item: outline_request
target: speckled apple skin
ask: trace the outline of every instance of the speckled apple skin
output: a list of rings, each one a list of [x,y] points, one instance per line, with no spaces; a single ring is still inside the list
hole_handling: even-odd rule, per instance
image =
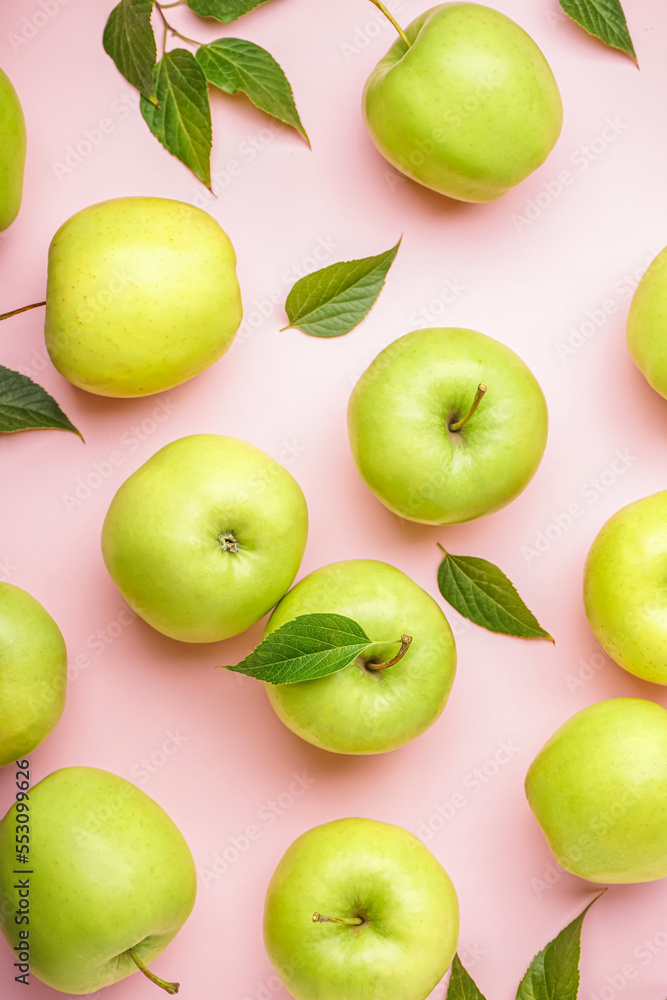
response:
[[[65,705],[67,674],[67,652],[64,639],[56,623],[40,603],[25,591],[7,582],[0,582],[0,766],[25,758],[53,731],[61,716]]]
[[[53,364],[64,377],[84,390],[105,396],[125,397],[144,396],[177,386],[210,367],[230,346],[243,314],[233,246],[218,222],[206,212],[185,203],[161,198],[130,197],[107,200],[76,213],[55,233],[49,251],[45,330],[46,345]]]
[[[406,745],[430,727],[442,714],[453,684],[456,667],[456,646],[447,618],[431,596],[397,568],[381,561],[360,559],[334,563],[314,571],[295,586],[276,607],[267,626],[266,635],[299,615],[325,612],[344,615],[359,623],[375,644],[370,652],[376,659],[387,661],[398,652],[400,636],[410,635],[413,640],[401,661],[386,670],[370,671],[365,668],[363,656],[339,672],[316,680],[284,685],[265,685],[269,699],[280,719],[300,737],[317,746],[337,753],[368,754],[384,752]]]
[[[471,202],[488,202],[499,198],[539,167],[546,159],[561,133],[563,114],[559,90],[549,66],[536,44],[515,22],[496,10],[474,3],[445,3],[427,10],[405,29],[411,48],[400,37],[368,78],[363,97],[364,117],[373,142],[390,163],[408,177],[451,198]]]
[[[667,877],[667,710],[653,702],[634,698],[615,698],[589,706],[572,717],[550,738],[530,766],[526,780],[526,792],[529,804],[539,823],[555,858],[567,871],[595,883],[637,883]]]
[[[75,995],[91,993],[139,971],[127,951],[133,947],[144,964],[152,963],[177,933],[193,909],[196,892],[196,871],[190,850],[175,824],[152,799],[131,783],[107,771],[86,767],[68,767],[52,773],[32,788],[30,795],[30,929],[31,973],[56,990]],[[0,903],[0,925],[11,946],[17,945],[19,926],[13,920],[19,902],[15,858],[16,805],[0,824]]]
[[[264,938],[269,958],[291,996],[298,1000],[426,1000],[452,962],[458,941],[459,917],[457,894],[444,868],[416,836],[401,827],[363,818],[346,818],[315,827],[298,838],[282,858],[269,884],[264,911]],[[312,922],[313,912],[341,917],[362,916],[365,922],[358,926]]]
[[[17,94],[11,82],[4,72],[0,69],[0,135],[2,139],[0,146],[0,231],[7,229],[15,220],[21,207],[26,153],[26,125],[21,105]]]
[[[357,382],[348,404],[348,428],[352,453],[361,478],[384,505],[403,518],[428,524],[452,524],[472,520],[503,508],[523,491],[538,469],[547,442],[548,418],[546,401],[537,380],[525,363],[505,345],[476,331],[450,328],[421,329],[397,339],[381,352]],[[487,384],[487,392],[472,419],[459,431],[452,433],[448,426],[468,413],[480,383]]]
[[[627,321],[627,342],[630,356],[650,384],[659,394],[667,399],[667,247],[653,261],[642,278],[634,294]]]

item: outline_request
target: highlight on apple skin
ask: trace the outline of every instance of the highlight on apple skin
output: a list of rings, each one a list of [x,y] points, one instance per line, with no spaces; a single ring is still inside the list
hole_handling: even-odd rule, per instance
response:
[[[0,582],[0,767],[26,757],[36,749],[53,730],[62,716],[65,704],[67,677],[67,650],[62,634],[56,623],[41,604],[24,590],[7,582]]]
[[[348,427],[352,454],[362,481],[387,508],[403,518],[427,524],[444,525],[469,521],[498,511],[514,500],[527,486],[539,467],[547,443],[548,415],[544,394],[531,370],[509,347],[479,332],[458,328],[430,328],[408,333],[386,347],[363,373],[352,392],[348,407]]]
[[[646,882],[667,877],[667,710],[651,701],[637,698],[615,698],[589,706],[564,723],[542,748],[529,768],[526,779],[526,793],[529,804],[556,860],[564,869],[590,882],[614,884]]]
[[[667,599],[664,593],[665,566],[667,562],[667,491],[662,491],[628,504],[611,517],[601,528],[588,553],[584,568],[583,596],[586,615],[594,635],[607,654],[627,672],[653,683],[667,685]]]
[[[0,135],[3,139],[0,143],[0,231],[6,230],[15,220],[19,212],[22,200],[27,140],[25,120],[18,96],[11,82],[4,72],[0,69]]]
[[[560,136],[563,118],[562,100],[553,73],[538,46],[516,23],[498,11],[477,3],[443,3],[424,12],[405,29],[405,39],[399,38],[370,75],[363,94],[363,113],[370,137],[382,155],[405,176],[441,194],[465,202],[489,202],[500,198],[543,164]]]
[[[667,339],[664,334],[667,324],[667,248],[664,248],[652,262],[639,283],[632,299],[627,322],[627,344],[630,356],[653,389],[667,399]]]
[[[264,939],[270,961],[293,1000],[425,1000],[445,974],[455,955],[459,930],[459,910],[455,888],[441,864],[419,839],[403,828],[371,819],[345,818],[316,827],[300,836],[288,849],[269,882],[264,909]]]
[[[129,782],[107,771],[88,767],[68,767],[50,774],[30,790],[30,861],[28,878],[30,885],[29,973],[56,990],[72,995],[90,994],[137,972],[137,960],[147,966],[161,954],[186,921],[195,903],[197,873],[189,848],[173,821],[149,796]],[[17,833],[22,803],[15,803],[0,823],[0,927],[10,946],[20,952],[22,925],[13,918],[21,909],[21,887],[16,873]],[[158,992],[146,984],[147,992]]]
[[[89,392],[110,397],[141,397],[176,387],[213,365],[228,349],[241,322],[242,308],[234,248],[226,233],[211,215],[189,204],[157,197],[123,197],[102,202],[81,210],[59,227],[49,248],[45,327],[46,348],[56,369],[73,384]]]
[[[182,641],[199,643],[220,641],[246,630],[273,608],[291,586],[302,560],[308,533],[308,513],[305,498],[296,480],[283,466],[247,441],[215,434],[200,434],[183,437],[163,447],[122,484],[111,503],[102,528],[102,552],[107,569],[122,596],[137,614],[161,633]]]
[[[278,603],[267,625],[266,635],[300,615],[316,613],[342,614],[358,622],[375,645],[342,671],[316,680],[280,685],[265,684],[268,698],[281,721],[302,739],[324,749],[343,754],[379,754],[406,745],[427,730],[442,715],[453,684],[456,667],[456,648],[454,638],[444,613],[430,595],[398,569],[386,563],[366,558],[328,564],[305,577]],[[402,635],[410,636],[410,646],[397,663],[384,667],[380,664],[392,661]]]

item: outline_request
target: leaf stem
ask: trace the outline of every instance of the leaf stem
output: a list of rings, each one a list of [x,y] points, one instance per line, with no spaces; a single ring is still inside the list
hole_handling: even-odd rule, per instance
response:
[[[405,32],[381,0],[370,0],[387,18],[396,30],[401,38],[408,48],[410,48],[412,44],[408,38]]]
[[[163,5],[159,4],[156,4],[156,8],[163,22],[165,30],[165,41],[166,39],[166,33],[169,32],[173,35],[190,44],[197,46],[204,44],[186,36],[173,27],[167,20],[163,12]],[[171,4],[165,6],[177,6],[177,4]]]
[[[375,663],[368,661],[365,665],[366,669],[373,671],[378,671],[386,669],[395,665],[404,657],[413,640],[413,636],[401,635],[401,647],[398,653],[389,661],[381,663]]]
[[[38,307],[47,305],[45,301],[41,301],[24,306],[0,315],[0,321],[7,319],[19,314]]]
[[[170,3],[166,4],[162,3],[157,3],[156,6],[161,9],[169,9],[174,7],[181,6],[186,0],[175,0],[175,2]]]
[[[130,948],[129,954],[139,970],[153,983],[163,989],[168,993],[172,995],[178,993],[180,988],[180,984],[167,982],[161,979],[151,972],[137,956],[134,949]]]
[[[342,924],[352,926],[359,926],[365,921],[360,917],[342,918],[325,915],[315,912],[311,920],[315,923],[321,923],[330,922],[338,924]]]
[[[478,386],[474,400],[468,414],[462,419],[453,424],[449,425],[449,430],[453,432],[458,432],[464,427],[476,412],[485,395],[488,390],[488,386],[481,382]]]

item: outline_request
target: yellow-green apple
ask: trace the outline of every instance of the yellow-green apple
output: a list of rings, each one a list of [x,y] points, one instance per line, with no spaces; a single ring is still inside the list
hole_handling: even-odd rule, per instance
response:
[[[160,449],[118,489],[103,524],[102,547],[106,567],[125,600],[145,621],[164,634],[187,642],[213,642],[243,632],[274,607],[290,586],[298,570],[307,541],[308,519],[305,497],[295,479],[277,461],[247,442],[226,436],[202,434],[181,438]]]
[[[414,331],[393,342],[378,355],[356,384],[349,401],[348,421],[351,450],[362,480],[383,504],[401,517],[428,524],[452,524],[471,520],[501,509],[521,493],[535,474],[546,446],[548,423],[546,401],[537,380],[523,361],[508,347],[481,333],[465,329],[437,328]]]
[[[664,579],[667,562],[667,491],[662,491],[634,502],[621,509],[606,522],[593,542],[585,563],[583,592],[586,615],[595,636],[609,656],[628,672],[651,682],[667,685],[667,599],[664,592]]]
[[[445,615],[429,594],[398,569],[380,561],[359,559],[334,563],[318,569],[299,582],[276,607],[267,626],[266,635],[300,615],[316,613],[336,613],[356,620],[375,644],[343,670],[319,679],[290,684],[266,685],[268,696],[277,715],[293,732],[314,745],[337,753],[372,754],[399,748],[416,738],[435,722],[445,708],[456,670],[456,644]],[[410,641],[398,649],[398,640],[405,635]]]
[[[368,78],[363,97],[363,111],[368,131],[377,148],[395,168],[422,185],[455,199],[468,202],[487,202],[497,199],[526,178],[545,161],[560,135],[563,113],[558,87],[547,61],[534,41],[513,21],[496,10],[476,3],[443,3],[424,12],[409,25]]]
[[[103,396],[126,397],[144,396],[177,386],[208,368],[228,350],[243,315],[236,269],[236,255],[227,234],[209,214],[188,204],[162,198],[123,197],[96,204],[73,215],[55,234],[49,250],[45,329],[46,346],[53,364],[66,379],[83,389]]]
[[[63,637],[56,623],[40,603],[24,590],[6,582],[0,582],[0,766],[25,758],[51,733],[61,717],[65,704],[67,669],[67,652]]]
[[[425,1000],[446,972],[456,952],[459,924],[456,890],[440,863],[414,835],[400,827],[368,819],[348,818],[318,826],[299,837],[282,858],[269,884],[264,909],[264,939],[270,961],[290,994],[297,1000]]]
[[[110,772],[88,767],[69,767],[52,773],[32,788],[29,801],[29,865],[16,872],[16,832],[28,819],[15,804],[0,823],[0,927],[19,960],[27,941],[30,972],[51,987],[72,995],[88,994],[124,979],[159,956],[188,918],[196,897],[196,870],[185,840],[168,815],[139,788]]]
[[[526,780],[526,796],[556,860],[567,870],[589,881],[601,883],[632,883],[649,881],[667,876],[667,711],[653,702],[635,698],[617,698],[592,705],[575,714],[548,741],[531,764]]]
[[[24,116],[17,93],[5,73],[0,69],[0,231],[7,229],[15,219],[20,209],[22,199],[26,150],[26,130]]]
[[[667,328],[667,247],[654,260],[644,275],[635,292],[630,309],[627,324],[627,342],[630,356],[652,387],[663,396],[667,398],[667,338],[664,333]]]

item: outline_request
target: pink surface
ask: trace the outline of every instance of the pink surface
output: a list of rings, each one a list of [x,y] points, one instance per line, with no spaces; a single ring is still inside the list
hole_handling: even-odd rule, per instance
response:
[[[511,1000],[529,960],[594,894],[591,886],[557,869],[524,800],[523,779],[531,758],[557,725],[584,706],[610,696],[645,696],[667,704],[665,691],[624,674],[602,654],[585,621],[580,593],[584,555],[603,521],[625,503],[665,487],[666,404],[649,389],[626,355],[623,329],[631,292],[647,263],[667,243],[665,0],[630,0],[625,4],[642,71],[586,36],[563,16],[556,0],[495,0],[495,6],[529,30],[553,66],[565,105],[565,130],[547,165],[495,205],[455,204],[401,180],[374,151],[358,111],[364,79],[393,39],[392,30],[365,0],[276,0],[226,30],[174,11],[171,19],[203,39],[236,34],[264,45],[280,60],[293,85],[314,150],[240,100],[215,98],[213,167],[220,193],[214,199],[147,133],[132,92],[101,49],[101,33],[113,0],[4,0],[0,17],[0,62],[20,94],[28,123],[29,153],[23,210],[0,242],[0,311],[43,297],[48,243],[57,227],[76,210],[107,197],[152,193],[207,207],[229,233],[237,250],[247,318],[233,351],[210,371],[170,393],[135,401],[103,400],[64,382],[46,359],[40,312],[27,313],[2,327],[2,362],[34,376],[54,394],[87,439],[50,431],[8,436],[1,441],[0,576],[34,593],[60,623],[70,652],[69,700],[60,726],[32,758],[34,781],[59,767],[81,763],[106,768],[137,783],[171,814],[193,849],[201,880],[196,910],[155,970],[182,983],[181,995],[192,1000],[285,1000],[261,944],[264,887],[286,847],[303,831],[320,822],[355,813],[399,824],[421,834],[452,876],[462,905],[460,953],[489,1000]],[[192,647],[172,642],[131,618],[102,564],[98,536],[108,504],[119,484],[162,445],[184,434],[205,431],[240,435],[287,465],[306,492],[311,514],[310,539],[300,575],[337,558],[372,557],[391,561],[436,596],[437,539],[456,552],[481,555],[500,564],[557,641],[556,647],[491,635],[446,610],[458,640],[460,670],[441,722],[411,746],[389,755],[359,759],[332,756],[300,742],[275,719],[260,684],[212,668],[248,653],[262,627],[219,646]],[[478,523],[440,530],[404,523],[385,511],[358,480],[348,449],[344,409],[354,380],[382,347],[408,330],[427,325],[468,325],[504,341],[529,363],[546,391],[552,422],[546,457],[534,482],[510,508]],[[665,885],[614,887],[589,915],[583,939],[581,1000],[662,1000],[667,969]],[[333,343],[278,330],[286,319],[270,298],[285,295],[301,269],[385,250],[405,234],[384,296],[360,329]],[[13,980],[11,952],[0,945],[0,995],[7,1000],[27,995]],[[136,1000],[156,994],[138,975],[108,990],[113,1000]],[[13,769],[0,772],[0,815],[14,798]],[[424,9],[423,0],[402,0],[392,8],[405,24]],[[33,979],[32,1000],[57,995]],[[250,825],[261,833],[249,846],[244,833]]]

